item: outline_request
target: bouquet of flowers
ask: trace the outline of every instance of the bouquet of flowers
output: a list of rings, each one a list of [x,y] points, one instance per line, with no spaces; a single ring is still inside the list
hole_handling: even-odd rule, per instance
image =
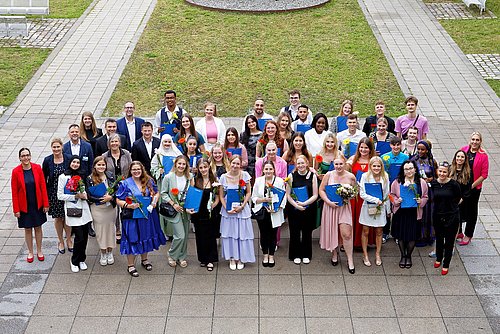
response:
[[[358,190],[357,186],[353,186],[349,184],[341,184],[337,189],[336,193],[342,198],[344,204],[348,203],[350,199],[354,198],[357,194]]]
[[[79,175],[74,175],[76,176],[72,176],[68,181],[66,185],[66,189],[73,193],[83,193],[85,190],[85,185],[82,179]]]
[[[143,206],[141,202],[137,200],[137,199],[132,193],[131,196],[127,196],[125,199],[125,203],[126,201],[127,205],[130,205],[134,203],[138,203],[139,204],[139,208],[138,208],[141,212],[141,213],[144,217],[148,217],[147,216],[144,212],[142,206]]]
[[[342,141],[344,142],[342,142],[345,148],[344,154],[345,152],[346,157],[351,156],[350,147],[350,140],[351,139],[347,138]]]
[[[273,198],[273,194],[272,189],[274,188],[273,184],[269,183],[268,182],[265,188],[265,195],[268,199],[272,199]],[[267,202],[268,203],[267,208],[270,213],[276,212],[274,210],[274,206],[272,202],[271,203]]]
[[[417,189],[415,183],[411,183],[407,181],[407,182],[404,183],[404,186],[408,187],[413,193],[415,195],[415,199],[419,199],[420,198],[420,194],[419,194]]]

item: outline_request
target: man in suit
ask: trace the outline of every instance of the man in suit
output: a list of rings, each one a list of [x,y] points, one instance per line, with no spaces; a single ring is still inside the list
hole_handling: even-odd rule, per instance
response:
[[[130,102],[125,103],[123,112],[125,116],[117,120],[117,133],[125,136],[126,141],[123,147],[131,153],[132,144],[136,141],[142,137],[142,130],[141,126],[144,122],[143,118],[134,117],[135,107],[134,103],[129,101]]]
[[[91,174],[94,157],[91,145],[85,141],[80,139],[80,129],[78,124],[71,124],[69,127],[69,131],[68,133],[70,140],[63,145],[63,154],[66,154],[70,156],[75,155],[79,156],[81,159],[81,163],[80,170],[83,178]]]
[[[108,140],[110,135],[116,133],[117,131],[117,125],[116,120],[112,119],[107,119],[105,122],[105,127],[106,135],[105,135],[101,137],[96,140],[96,156],[99,156],[108,151]],[[122,135],[119,134],[121,146],[119,146],[123,149],[125,149],[126,137]]]
[[[140,161],[144,166],[148,174],[151,175],[150,171],[151,167],[151,161],[155,153],[155,149],[159,148],[160,143],[160,139],[153,137],[153,127],[152,123],[146,121],[142,125],[142,137],[133,143],[132,150],[132,160],[136,161]]]
[[[70,156],[75,155],[79,156],[81,160],[80,171],[81,175],[84,179],[91,174],[94,157],[91,144],[85,141],[80,139],[80,128],[78,124],[71,124],[69,127],[69,131],[68,133],[70,140],[63,145],[63,154],[66,154]],[[95,232],[90,222],[88,232],[90,236],[95,237]]]

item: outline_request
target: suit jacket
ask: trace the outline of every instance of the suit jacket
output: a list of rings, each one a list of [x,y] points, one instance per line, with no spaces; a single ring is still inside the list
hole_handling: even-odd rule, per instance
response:
[[[108,139],[107,135],[103,135],[103,136],[97,139],[96,141],[96,145],[95,156],[99,156],[108,151]],[[125,148],[126,140],[127,140],[125,136],[120,134],[118,134],[120,138],[121,146],[120,146],[122,149]]]
[[[130,152],[133,143],[130,141],[130,137],[125,117],[123,117],[117,120],[117,133],[122,135],[126,137],[126,141],[124,146],[122,142],[122,147],[129,151]],[[145,122],[143,118],[134,117],[135,121],[135,139],[136,141],[142,137],[141,127],[144,122]]]
[[[54,155],[52,154],[44,158],[44,160],[42,164],[42,168],[45,179],[46,180],[47,188],[50,189],[57,183],[58,179],[58,177],[54,179],[50,176],[55,168],[54,157]],[[66,170],[69,166],[71,155],[70,155],[63,153],[63,162],[64,170]]]
[[[132,150],[131,155],[132,153],[132,161],[140,161],[144,166],[148,174],[151,176],[151,161],[155,153],[155,149],[159,148],[160,142],[159,138],[153,137],[152,140],[152,148],[151,157],[148,153],[143,138],[141,138],[133,143]]]
[[[18,165],[12,172],[11,184],[13,208],[13,213],[22,212],[28,212],[28,208],[26,196],[26,185],[25,185],[23,169],[21,165]],[[31,166],[35,182],[37,203],[37,207],[40,208],[44,207],[49,208],[49,203],[45,180],[41,166],[37,164],[31,163]]]
[[[80,151],[79,156],[81,160],[81,164],[80,169],[81,175],[85,177],[91,173],[94,156],[91,145],[87,142],[80,138]],[[63,153],[72,156],[71,146],[71,142],[69,141],[63,145]]]

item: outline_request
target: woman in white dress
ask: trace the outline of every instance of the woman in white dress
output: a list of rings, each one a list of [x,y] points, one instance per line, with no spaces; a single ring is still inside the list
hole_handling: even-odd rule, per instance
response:
[[[362,226],[362,230],[361,241],[363,253],[363,262],[365,266],[371,266],[368,256],[367,250],[369,230],[371,227],[375,228],[376,238],[376,265],[379,266],[383,263],[380,256],[382,241],[383,228],[386,224],[387,220],[387,215],[390,211],[390,203],[389,199],[390,187],[388,175],[384,170],[384,166],[381,158],[377,156],[370,158],[368,171],[362,175],[360,182],[360,197],[364,200],[360,214],[359,221]],[[367,194],[366,187],[366,183],[380,183],[382,190],[382,200],[376,197]]]

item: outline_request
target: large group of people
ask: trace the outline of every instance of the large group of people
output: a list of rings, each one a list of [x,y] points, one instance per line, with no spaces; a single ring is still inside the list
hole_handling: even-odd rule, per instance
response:
[[[300,102],[300,91],[289,92],[290,104],[282,108],[276,118],[265,111],[264,100],[256,99],[252,113],[244,117],[241,133],[234,127],[227,127],[217,115],[217,105],[208,101],[204,106],[204,116],[197,123],[189,113],[177,105],[175,91],[169,90],[164,93],[164,107],[157,112],[153,123],[135,116],[135,103],[125,102],[122,119],[106,119],[102,132],[90,111],[83,113],[80,123],[68,126],[68,143],[56,137],[51,142],[52,154],[45,158],[42,166],[32,163],[30,148],[19,149],[20,165],[12,171],[12,190],[13,210],[20,228],[24,228],[29,262],[34,261],[33,230],[36,242],[36,254],[39,261],[44,261],[41,226],[47,221],[47,213],[53,217],[57,233],[59,253],[71,252],[70,269],[74,272],[87,269],[86,250],[89,235],[95,236],[100,250],[100,266],[114,264],[114,247],[119,244],[121,254],[127,256],[128,274],[137,278],[136,257],[140,255],[140,264],[147,272],[154,269],[147,255],[171,240],[167,261],[171,267],[187,267],[188,233],[193,226],[199,265],[212,272],[219,257],[217,239],[220,239],[221,257],[228,261],[230,270],[243,270],[246,263],[256,262],[252,219],[259,225],[262,266],[272,268],[276,265],[275,254],[280,244],[280,227],[287,222],[290,233],[288,259],[297,265],[311,263],[313,251],[312,232],[320,227],[319,247],[331,252],[331,265],[338,266],[341,252],[345,252],[349,274],[355,274],[353,249],[361,250],[363,265],[372,267],[368,247],[375,247],[375,266],[382,265],[382,245],[392,236],[400,248],[399,268],[411,268],[414,247],[435,244],[435,266],[445,276],[448,272],[455,242],[466,247],[472,240],[478,213],[478,203],[483,182],[488,176],[488,156],[482,146],[481,133],[473,132],[467,145],[457,151],[451,162],[437,162],[432,153],[433,143],[427,138],[429,127],[427,119],[417,112],[418,99],[410,95],[405,102],[407,113],[394,120],[386,115],[384,102],[376,101],[374,115],[368,117],[361,128],[352,101],[343,101],[338,115],[329,120],[324,113],[313,114],[308,106]]]

